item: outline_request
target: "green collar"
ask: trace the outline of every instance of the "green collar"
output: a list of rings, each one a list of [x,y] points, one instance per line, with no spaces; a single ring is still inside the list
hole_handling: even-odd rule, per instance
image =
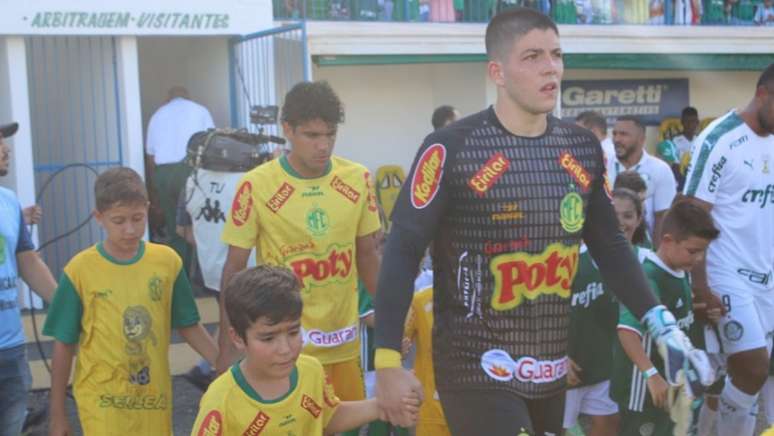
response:
[[[296,365],[294,367],[290,375],[290,387],[287,393],[276,399],[272,400],[264,400],[253,388],[247,381],[240,367],[241,360],[231,366],[231,371],[232,375],[239,386],[249,397],[258,402],[265,404],[272,404],[280,402],[287,398],[296,388],[298,383],[298,369]]]
[[[299,174],[290,164],[286,155],[282,155],[279,159],[280,164],[283,169],[291,176],[299,179],[303,179],[310,180],[320,178],[327,176],[330,172],[332,168],[332,161],[329,161],[327,166],[324,172],[321,176],[317,177],[305,177]]]
[[[135,263],[140,260],[143,256],[145,251],[145,242],[141,239],[137,252],[134,257],[127,260],[120,260],[115,258],[106,252],[104,248],[104,242],[97,243],[96,247],[98,251],[104,258],[113,263],[119,265],[131,265]]]

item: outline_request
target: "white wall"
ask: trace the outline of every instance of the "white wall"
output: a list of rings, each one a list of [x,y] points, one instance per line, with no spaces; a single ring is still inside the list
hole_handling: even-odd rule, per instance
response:
[[[143,126],[147,129],[148,122],[153,113],[165,102],[169,88],[176,85],[186,86],[193,100],[208,108],[213,117],[216,127],[230,126],[229,73],[228,39],[224,37],[138,37],[141,99]]]
[[[6,38],[0,38],[0,95],[6,96],[10,94],[11,87],[8,68],[8,63],[6,45]],[[9,99],[5,98],[0,98],[0,124],[5,124],[12,121],[11,110],[11,103]],[[15,184],[12,178],[2,177],[0,180],[0,185],[13,190]],[[9,165],[9,172],[13,172],[14,168],[14,163],[12,159]],[[10,143],[10,139],[4,140]]]

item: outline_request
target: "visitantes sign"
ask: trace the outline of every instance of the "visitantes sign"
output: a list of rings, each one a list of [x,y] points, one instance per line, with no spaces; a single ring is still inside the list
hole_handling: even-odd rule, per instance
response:
[[[0,34],[13,35],[225,35],[246,34],[270,28],[272,24],[272,4],[270,0],[229,0],[225,1],[199,0],[166,0],[162,2],[151,0],[82,0],[67,2],[59,0],[0,0]]]
[[[608,123],[613,122],[618,116],[627,115],[639,116],[647,125],[659,125],[664,117],[679,117],[683,108],[689,105],[689,84],[688,79],[643,79],[641,80],[570,80],[562,82],[562,95],[561,112],[562,118],[573,119],[582,112],[592,110],[600,112],[608,118]]]

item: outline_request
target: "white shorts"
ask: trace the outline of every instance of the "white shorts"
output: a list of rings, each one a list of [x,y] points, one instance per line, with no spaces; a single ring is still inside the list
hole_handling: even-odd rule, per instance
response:
[[[364,373],[364,383],[366,391],[366,398],[371,398],[375,397],[376,380],[375,371],[368,371]]]
[[[763,401],[766,414],[767,421],[769,426],[774,425],[774,375],[770,375],[760,393],[760,397]]]
[[[574,427],[577,423],[580,414],[595,416],[606,416],[618,413],[618,405],[609,397],[610,385],[610,381],[606,380],[598,384],[571,389],[566,390],[565,409],[563,427],[567,429]]]
[[[713,288],[713,293],[718,296],[728,312],[721,319],[717,326],[717,334],[709,330],[705,330],[705,337],[708,353],[721,353],[727,355],[764,347],[771,353],[772,341],[774,329],[774,292],[741,291],[728,287]]]

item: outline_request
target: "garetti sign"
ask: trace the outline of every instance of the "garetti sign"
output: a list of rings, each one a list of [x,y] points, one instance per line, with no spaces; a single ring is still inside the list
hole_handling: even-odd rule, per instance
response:
[[[597,80],[563,81],[562,86],[562,118],[573,119],[582,112],[591,110],[600,112],[611,121],[621,115],[633,115],[641,117],[646,124],[658,126],[663,118],[679,116],[683,108],[689,105],[689,88],[688,79],[644,79],[642,80]]]

